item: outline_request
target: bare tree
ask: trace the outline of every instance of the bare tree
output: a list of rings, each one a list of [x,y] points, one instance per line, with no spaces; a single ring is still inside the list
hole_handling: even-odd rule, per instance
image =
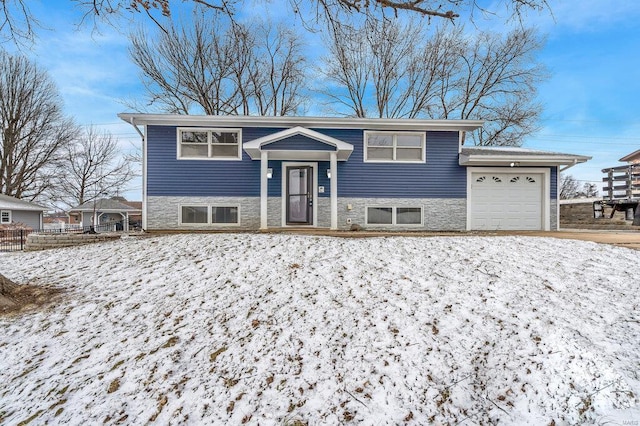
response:
[[[333,25],[343,23],[352,16],[397,16],[400,12],[418,16],[453,21],[463,15],[472,20],[475,14],[489,15],[504,7],[508,12],[505,19],[516,18],[523,22],[523,15],[528,11],[539,11],[550,10],[548,0],[502,0],[492,3],[491,9],[487,9],[477,0],[296,0],[288,0],[292,13],[304,22],[323,21]],[[165,28],[166,18],[171,17],[172,7],[169,0],[69,0],[70,7],[76,7],[84,12],[82,21],[105,21],[116,26],[121,23],[120,18],[141,14],[161,28]],[[31,43],[35,40],[37,30],[41,25],[38,19],[29,8],[27,0],[1,0],[0,5],[0,39],[13,41],[19,44],[25,41]],[[200,8],[233,17],[242,6],[250,6],[249,0],[185,0]]]
[[[505,35],[490,33],[481,33],[477,36],[467,40],[466,46],[457,59],[460,67],[457,73],[445,75],[448,91],[442,91],[440,95],[440,105],[447,105],[440,109],[432,110],[430,116],[434,118],[457,119],[482,119],[487,122],[478,133],[471,134],[476,145],[492,145],[515,146],[520,145],[525,136],[537,131],[537,121],[542,108],[535,100],[538,85],[546,78],[545,68],[536,62],[535,56],[542,48],[543,42],[534,30],[518,28]]]
[[[62,114],[62,102],[56,87],[46,72],[24,57],[11,55],[2,51],[0,55],[0,136],[0,193],[31,200],[37,197],[51,187],[55,173],[55,167],[60,157],[61,151],[72,140],[77,128],[74,123]]]
[[[135,176],[130,160],[121,154],[117,138],[105,131],[102,132],[90,125],[71,143],[64,147],[63,154],[63,160],[56,176],[54,190],[51,196],[56,202],[71,207],[106,196],[112,196],[121,193],[126,184]]]
[[[147,33],[140,31],[132,35],[130,53],[132,60],[140,69],[149,98],[149,103],[158,105],[167,112],[187,114],[197,112],[213,115],[229,114],[284,115],[296,113],[303,101],[302,90],[304,71],[304,60],[300,52],[301,43],[296,35],[282,27],[275,29],[265,25],[257,25],[253,31],[246,26],[220,19],[205,19],[201,16],[186,24],[173,26],[153,40]]]
[[[562,174],[560,178],[559,197],[561,199],[572,199],[578,197],[578,191],[579,185],[576,179],[572,175]]]
[[[524,136],[536,130],[536,122],[541,109],[534,101],[537,86],[545,77],[544,68],[536,63],[534,54],[541,49],[542,42],[532,30],[518,29],[504,36],[482,32],[477,37],[465,36],[462,29],[439,29],[427,36],[424,29],[412,23],[404,24],[395,20],[373,21],[365,23],[365,30],[355,27],[337,25],[329,41],[329,54],[321,71],[331,81],[346,88],[342,91],[324,90],[334,105],[346,106],[346,115],[398,118],[481,119],[488,121],[482,130],[472,136],[477,145],[519,145]]]

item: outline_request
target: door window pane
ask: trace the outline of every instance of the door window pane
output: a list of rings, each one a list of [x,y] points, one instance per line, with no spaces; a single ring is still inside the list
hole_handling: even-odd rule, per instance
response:
[[[308,190],[308,182],[307,169],[301,168],[289,168],[289,177],[288,181],[289,189],[289,194],[294,195],[303,194],[307,194]]]
[[[289,222],[297,222],[306,223],[308,220],[308,212],[307,199],[306,195],[301,195],[297,196],[289,196]]]

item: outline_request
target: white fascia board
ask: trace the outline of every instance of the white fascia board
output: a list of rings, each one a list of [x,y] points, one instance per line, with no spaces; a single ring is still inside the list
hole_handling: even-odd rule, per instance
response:
[[[255,150],[246,150],[250,157],[254,160],[261,160],[261,152],[267,152],[269,160],[305,161],[330,161],[331,153],[337,153],[337,161],[347,161],[351,151],[324,151],[302,150],[267,150],[263,151]]]
[[[3,210],[22,211],[43,212],[48,210],[47,208],[43,207],[31,207],[17,204],[13,205],[9,204],[2,204],[4,205],[0,205],[0,209]]]
[[[542,155],[538,156],[532,155],[521,156],[515,155],[467,155],[461,154],[459,157],[459,164],[463,166],[508,166],[514,162],[519,163],[520,166],[550,166],[573,165],[586,162],[592,157],[578,156],[556,156]]]
[[[472,131],[481,127],[485,121],[479,120],[442,120],[408,119],[366,118],[301,117],[275,116],[221,116],[199,115],[157,114],[121,113],[117,116],[132,125],[159,125],[235,127],[239,126],[252,127],[292,127],[315,128],[390,130],[400,131],[404,130],[423,131]]]

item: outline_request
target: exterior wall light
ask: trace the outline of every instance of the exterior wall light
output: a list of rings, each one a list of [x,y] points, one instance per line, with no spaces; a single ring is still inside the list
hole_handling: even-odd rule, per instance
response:
[[[329,169],[326,170],[327,178],[331,179],[331,170]]]
[[[267,171],[267,178],[270,179],[273,177],[273,170],[272,168],[268,168]]]

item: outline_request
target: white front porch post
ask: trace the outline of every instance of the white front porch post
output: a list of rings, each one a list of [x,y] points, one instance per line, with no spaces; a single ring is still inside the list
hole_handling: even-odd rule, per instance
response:
[[[330,153],[330,170],[331,174],[330,185],[330,199],[331,221],[331,230],[338,230],[338,219],[337,186],[338,179],[337,172],[337,152],[334,151]]]
[[[261,154],[260,181],[260,229],[266,230],[268,227],[268,179],[267,175],[268,169],[268,151],[262,151]]]

